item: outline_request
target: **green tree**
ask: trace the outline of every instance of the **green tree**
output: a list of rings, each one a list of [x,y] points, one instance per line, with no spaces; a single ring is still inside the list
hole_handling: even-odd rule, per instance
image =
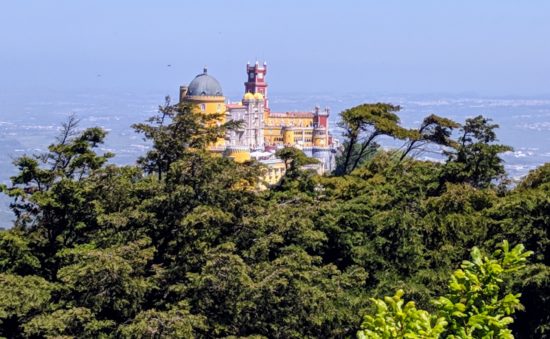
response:
[[[417,130],[411,130],[409,134],[409,141],[405,144],[405,148],[401,155],[400,160],[401,161],[412,152],[421,152],[426,145],[430,143],[441,146],[448,147],[456,147],[457,143],[451,138],[452,130],[459,127],[460,125],[452,120],[432,114],[425,118]]]
[[[533,338],[546,338],[550,332],[550,239],[549,234],[550,222],[550,187],[549,164],[545,164],[529,173],[518,185],[518,186],[503,197],[486,212],[490,219],[489,230],[491,236],[487,241],[488,246],[507,238],[512,242],[520,242],[535,252],[531,260],[533,263],[525,273],[518,276],[515,282],[515,287],[523,290],[521,299],[526,311],[518,313],[517,320],[512,326],[518,337]]]
[[[428,312],[416,309],[414,303],[410,302],[403,307],[404,302],[401,298],[404,292],[400,291],[392,298],[373,299],[377,309],[373,315],[366,315],[361,329],[358,333],[358,338],[437,338],[441,336],[447,338],[513,338],[512,332],[508,327],[513,321],[512,314],[522,308],[519,300],[520,294],[505,293],[506,280],[510,280],[517,271],[525,268],[527,259],[533,252],[525,251],[523,245],[518,245],[510,250],[508,242],[504,241],[499,249],[494,252],[492,256],[483,256],[478,248],[474,247],[471,252],[471,261],[464,261],[460,269],[456,270],[451,277],[448,287],[449,293],[432,301],[438,309],[432,315]]]
[[[522,179],[518,186],[521,189],[530,189],[543,188],[546,184],[546,186],[550,184],[550,163],[546,163],[535,169],[530,171],[526,177]]]
[[[40,268],[40,261],[34,255],[29,245],[29,241],[22,236],[18,231],[0,231],[0,272],[17,274],[22,275],[31,274]]]
[[[312,178],[316,171],[312,169],[309,170],[303,167],[310,165],[318,164],[319,160],[307,156],[300,150],[294,147],[286,147],[276,152],[276,156],[284,161],[285,167],[285,174],[278,185],[275,189],[277,190],[298,191],[303,192],[312,190],[315,184]]]
[[[458,140],[458,147],[453,151],[448,152],[448,159],[443,171],[442,182],[462,182],[470,184],[475,187],[481,188],[490,186],[493,181],[504,176],[505,172],[502,159],[498,155],[502,153],[513,149],[508,146],[500,144],[496,144],[497,140],[495,131],[499,126],[496,124],[490,124],[491,120],[480,115],[474,118],[467,119],[461,130],[461,134]]]
[[[148,119],[146,123],[139,123],[132,126],[136,132],[143,134],[144,140],[152,142],[152,149],[138,159],[138,164],[142,166],[147,173],[157,173],[159,179],[168,171],[172,163],[182,158],[183,154],[190,149],[203,150],[221,138],[225,138],[228,131],[240,127],[242,122],[232,120],[222,124],[218,123],[225,113],[213,114],[203,114],[193,105],[180,103],[174,105],[170,103],[170,98],[166,96],[164,105],[159,107],[159,113]]]
[[[17,337],[22,333],[24,324],[37,314],[48,308],[52,294],[55,289],[55,285],[38,276],[22,276],[0,273],[0,335],[8,337]]]
[[[37,250],[35,255],[41,262],[40,267],[47,272],[50,278],[56,275],[57,266],[55,255],[58,249],[86,239],[86,228],[94,225],[94,215],[92,207],[86,201],[84,190],[85,181],[96,171],[102,168],[113,154],[107,153],[100,155],[95,152],[104,139],[107,133],[98,127],[77,131],[78,120],[72,115],[64,125],[56,143],[49,146],[49,152],[40,155],[20,157],[14,161],[20,172],[11,178],[12,186],[4,190],[14,199],[11,205],[16,217],[14,227],[20,231],[22,236],[34,235],[30,239],[29,246]]]
[[[438,338],[445,330],[447,323],[445,319],[431,314],[427,311],[417,309],[414,302],[410,301],[405,304],[402,298],[404,291],[399,289],[393,297],[386,297],[382,299],[371,298],[371,302],[376,306],[376,313],[372,315],[365,315],[362,325],[362,329],[357,333],[357,338],[361,339],[394,338]]]
[[[151,286],[144,276],[143,268],[147,267],[147,263],[152,259],[154,249],[148,246],[149,240],[145,240],[135,243],[130,243],[124,246],[106,249],[95,249],[89,245],[85,245],[60,251],[58,255],[62,258],[63,264],[58,273],[58,278],[63,284],[67,298],[67,304],[71,306],[84,307],[103,318],[121,321],[135,315],[144,301],[145,294]]]
[[[186,302],[180,302],[179,304],[172,306],[166,311],[152,309],[144,311],[138,314],[130,323],[121,325],[118,332],[122,338],[151,338],[155,339],[166,338],[190,338],[197,337],[206,329],[204,317],[190,314],[189,307]]]
[[[294,147],[286,147],[275,152],[277,157],[284,161],[286,171],[290,176],[295,175],[296,172],[300,170],[302,166],[318,163],[318,160],[314,158],[308,157],[300,150]]]
[[[52,337],[107,338],[112,333],[115,322],[110,320],[97,320],[93,312],[87,308],[79,307],[65,309],[60,309],[50,313],[41,314],[33,318],[23,326],[25,335],[32,337]]]
[[[278,154],[287,161],[289,176],[283,186],[258,191],[262,167],[254,161],[241,164],[208,151],[211,144],[223,137],[230,126],[216,123],[214,116],[195,115],[190,107],[165,105],[155,118],[137,128],[153,146],[135,166],[107,165],[108,155],[98,154],[97,147],[106,135],[100,130],[81,131],[67,126],[45,156],[22,158],[12,186],[1,189],[14,197],[14,210],[19,213],[13,228],[0,232],[0,337],[209,337],[348,337],[358,331],[371,297],[379,298],[400,289],[416,304],[406,304],[398,294],[385,314],[369,314],[388,326],[396,319],[412,333],[418,327],[434,335],[446,323],[442,336],[451,334],[451,326],[462,327],[479,320],[500,326],[514,316],[514,323],[506,326],[519,337],[543,337],[547,334],[550,304],[548,255],[549,195],[547,165],[535,170],[515,188],[500,193],[493,185],[473,185],[448,169],[456,165],[414,160],[400,161],[394,152],[374,151],[377,137],[362,150],[372,132],[389,131],[414,143],[410,155],[427,141],[398,126],[390,107],[364,107],[348,114],[359,121],[348,171],[360,159],[354,171],[337,177],[299,170],[307,159],[294,148]],[[497,296],[480,292],[463,311],[455,297],[478,287],[456,275],[456,282],[468,289],[447,291],[446,277],[468,256],[468,248],[479,245],[481,253],[506,239],[537,251],[530,266],[511,273],[495,273],[505,251],[480,266],[466,266],[461,271],[491,275],[480,283],[500,279]],[[504,310],[515,307],[517,289],[524,291],[520,299],[526,310],[501,317],[482,300],[489,298]],[[447,306],[465,315],[454,319],[445,316]],[[445,296],[440,305],[432,304],[433,295]],[[465,146],[481,142],[473,135]],[[425,127],[426,140],[433,131]]]
[[[338,161],[338,166],[335,172],[338,176],[350,173],[354,170],[364,161],[366,156],[372,152],[371,148],[374,144],[376,138],[383,135],[387,135],[399,139],[405,139],[409,133],[405,128],[399,126],[400,120],[396,113],[400,110],[400,107],[384,103],[378,103],[374,104],[364,104],[345,110],[340,114],[341,118],[339,125],[343,130],[344,144],[345,148],[341,157]]]

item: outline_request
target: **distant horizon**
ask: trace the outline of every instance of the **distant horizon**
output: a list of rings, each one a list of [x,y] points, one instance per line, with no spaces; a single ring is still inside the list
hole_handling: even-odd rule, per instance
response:
[[[488,93],[472,91],[458,91],[454,92],[448,91],[426,91],[422,92],[390,91],[356,91],[352,92],[334,91],[327,90],[321,91],[295,91],[274,89],[269,82],[269,97],[276,100],[278,96],[321,95],[335,95],[347,97],[354,96],[373,96],[386,97],[390,96],[417,97],[424,97],[432,99],[437,98],[472,99],[513,99],[517,100],[532,99],[537,99],[550,100],[550,91],[531,94],[524,94]],[[108,93],[113,94],[117,93],[162,95],[161,99],[168,94],[173,99],[177,99],[179,86],[162,88],[163,87],[146,88],[120,87],[109,88],[97,87],[62,88],[22,87],[14,87],[6,88],[0,87],[0,97],[15,94],[28,96],[30,90],[33,94],[40,93],[45,94],[49,93],[66,94],[103,94]],[[244,93],[244,88],[226,90],[222,82],[222,89],[227,100],[236,100],[241,98]],[[179,85],[187,85],[188,83],[183,82]]]

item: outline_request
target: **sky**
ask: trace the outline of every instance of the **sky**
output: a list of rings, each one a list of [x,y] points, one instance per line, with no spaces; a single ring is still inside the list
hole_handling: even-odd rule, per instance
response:
[[[550,95],[550,0],[517,1],[505,0],[388,1],[232,0],[189,1],[92,0],[0,0],[0,91],[69,90],[171,90],[189,82],[206,65],[210,73],[220,81],[226,93],[242,92],[246,61],[267,61],[269,89],[273,92],[336,93],[436,93],[529,96]]]

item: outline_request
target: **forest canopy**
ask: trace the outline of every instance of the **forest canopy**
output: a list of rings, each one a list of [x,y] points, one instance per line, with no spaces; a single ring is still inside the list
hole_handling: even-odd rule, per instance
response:
[[[279,184],[260,191],[262,164],[252,161],[240,164],[208,152],[208,145],[239,125],[234,122],[220,125],[212,123],[218,117],[199,114],[188,106],[172,105],[168,100],[150,120],[133,126],[151,145],[149,151],[128,167],[109,163],[112,154],[99,151],[108,133],[100,128],[79,129],[76,117],[71,117],[46,153],[20,157],[13,162],[19,172],[1,190],[12,198],[13,226],[0,232],[0,337],[136,338],[213,337],[242,338],[390,338],[394,337],[445,338],[509,337],[542,338],[550,336],[550,164],[543,165],[512,186],[506,175],[500,154],[512,148],[498,143],[496,124],[481,115],[461,123],[431,114],[416,128],[403,128],[397,114],[401,108],[387,103],[365,104],[342,111],[343,145],[335,173],[319,175],[300,167],[313,161],[296,149],[279,150],[288,172]],[[403,141],[403,148],[384,152],[375,141],[383,135]],[[442,150],[443,162],[419,161],[418,155],[429,146]]]

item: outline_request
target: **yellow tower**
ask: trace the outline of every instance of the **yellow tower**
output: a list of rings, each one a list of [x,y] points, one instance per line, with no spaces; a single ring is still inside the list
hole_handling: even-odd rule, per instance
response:
[[[250,148],[249,147],[239,146],[228,146],[225,151],[224,157],[225,156],[231,158],[236,162],[239,163],[243,163],[251,160]]]
[[[315,128],[313,131],[313,145],[318,147],[322,147],[327,146],[327,136],[326,129],[322,128]]]
[[[220,116],[215,123],[223,124],[226,120],[225,114],[226,112],[225,100],[220,83],[213,77],[207,73],[207,69],[204,68],[203,72],[195,77],[188,86],[184,86],[180,87],[180,102],[191,104],[198,110],[205,114],[220,114]],[[225,140],[220,137],[210,148],[215,151],[222,151],[225,146]]]
[[[289,127],[284,127],[283,130],[283,141],[284,145],[289,145],[291,146],[295,144],[295,133],[293,128]]]

